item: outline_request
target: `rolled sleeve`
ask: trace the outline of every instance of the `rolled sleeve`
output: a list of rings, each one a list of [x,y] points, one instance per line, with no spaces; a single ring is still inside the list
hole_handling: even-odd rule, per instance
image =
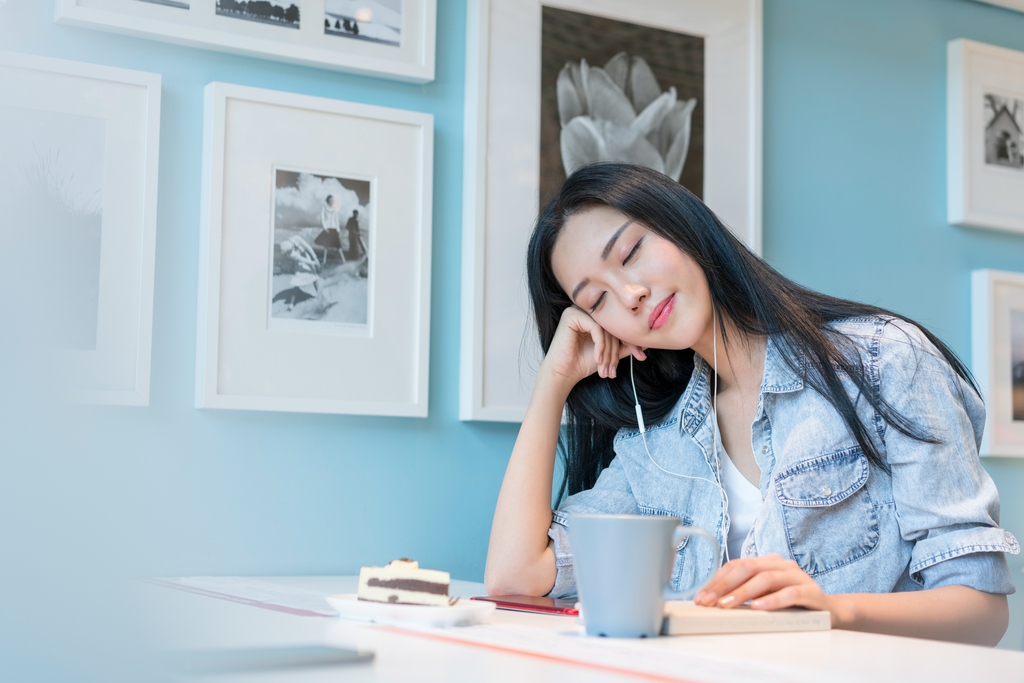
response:
[[[552,513],[552,522],[549,528],[548,535],[551,540],[556,562],[556,577],[554,586],[547,596],[557,598],[576,595],[576,587],[572,553],[568,533],[569,516],[578,513],[639,514],[639,509],[633,496],[627,478],[619,461],[616,457],[607,468],[602,472],[593,488],[570,496]]]
[[[1012,593],[1014,589],[1004,553],[1017,554],[1021,549],[1013,535],[999,527],[999,497],[994,482],[981,465],[978,453],[985,408],[976,393],[964,382],[918,330],[891,323],[882,341],[878,371],[882,398],[924,432],[938,439],[940,443],[926,443],[903,434],[890,425],[881,430],[892,475],[893,495],[902,537],[913,545],[909,567],[910,577],[927,588],[943,585],[964,585],[987,592]]]
[[[988,552],[972,549],[968,553],[946,559],[926,567],[912,575],[922,584],[922,588],[928,589],[951,585],[967,586],[986,593],[1007,595],[1016,592],[1004,551]]]

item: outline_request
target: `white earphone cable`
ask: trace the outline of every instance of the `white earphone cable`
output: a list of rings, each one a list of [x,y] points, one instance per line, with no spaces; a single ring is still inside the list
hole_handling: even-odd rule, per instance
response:
[[[661,466],[653,457],[649,449],[645,435],[646,429],[636,388],[633,367],[633,357],[631,353],[630,358],[630,376],[635,402],[635,410],[637,418],[638,426],[646,453],[651,462],[660,470],[670,475],[683,478],[697,479],[703,481],[710,481],[704,478],[687,475],[670,471]],[[713,384],[714,384],[712,425],[713,433],[713,452],[716,463],[718,459],[717,448],[718,437],[717,416],[717,315],[716,322],[713,328],[713,359],[714,367],[712,371],[714,375]]]

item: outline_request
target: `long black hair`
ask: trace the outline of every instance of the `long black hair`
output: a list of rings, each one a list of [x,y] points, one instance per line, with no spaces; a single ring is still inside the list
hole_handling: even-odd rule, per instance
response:
[[[891,406],[875,390],[850,339],[828,328],[829,322],[866,315],[896,317],[918,327],[960,377],[979,392],[969,370],[944,343],[916,322],[881,308],[824,295],[801,286],[780,274],[740,242],[705,204],[671,178],[645,167],[605,162],[579,168],[564,183],[555,197],[540,213],[527,250],[527,270],[529,290],[541,346],[546,354],[564,309],[574,304],[555,279],[551,261],[553,247],[567,219],[578,211],[597,206],[609,206],[671,242],[695,260],[705,274],[722,339],[728,342],[723,318],[728,318],[742,334],[774,335],[786,364],[832,403],[871,462],[885,470],[890,469],[857,414],[856,403],[862,396],[890,426],[909,437],[932,444],[938,440]],[[567,400],[567,422],[562,432],[560,448],[565,465],[560,497],[591,488],[613,457],[612,443],[617,430],[637,426],[627,369],[620,367],[616,379],[600,379],[596,373],[576,383]],[[637,391],[645,397],[645,414],[650,425],[664,420],[683,392],[694,369],[694,351],[648,349],[646,362],[635,364]],[[843,374],[853,382],[859,395],[851,397],[842,385]]]

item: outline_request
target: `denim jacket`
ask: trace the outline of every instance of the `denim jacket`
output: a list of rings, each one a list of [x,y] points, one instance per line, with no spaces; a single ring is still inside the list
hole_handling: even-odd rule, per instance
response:
[[[889,466],[889,473],[869,461],[837,410],[784,362],[776,337],[768,338],[763,377],[752,432],[752,448],[760,469],[761,509],[741,548],[744,557],[776,553],[799,564],[827,593],[907,591],[961,584],[991,593],[1012,594],[1014,587],[1004,553],[1018,554],[1018,540],[999,526],[999,499],[995,484],[980,464],[978,453],[984,422],[984,404],[916,327],[894,318],[863,317],[834,322],[832,330],[848,337],[856,346],[870,382],[893,408],[941,441],[937,445],[918,441],[888,426],[863,398],[855,402],[862,422],[868,426],[874,444]],[[554,513],[550,531],[558,573],[551,597],[575,594],[573,563],[567,530],[570,514],[586,512],[679,516],[684,524],[702,527],[718,537],[724,558],[730,520],[721,479],[721,456],[714,458],[709,365],[695,355],[695,367],[687,387],[667,419],[646,429],[649,457],[638,430],[621,429],[614,441],[615,457],[591,489],[567,497]],[[672,587],[680,591],[705,579],[714,565],[712,545],[695,536],[679,545],[672,575]],[[842,377],[850,397],[858,396],[851,380]]]

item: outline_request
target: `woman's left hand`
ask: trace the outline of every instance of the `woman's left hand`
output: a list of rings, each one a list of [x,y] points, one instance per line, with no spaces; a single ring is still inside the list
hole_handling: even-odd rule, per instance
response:
[[[768,556],[736,559],[726,563],[694,598],[694,603],[700,605],[733,608],[752,600],[751,609],[772,610],[795,606],[833,612],[832,598],[824,593],[817,583],[792,560],[787,560],[776,554]]]

